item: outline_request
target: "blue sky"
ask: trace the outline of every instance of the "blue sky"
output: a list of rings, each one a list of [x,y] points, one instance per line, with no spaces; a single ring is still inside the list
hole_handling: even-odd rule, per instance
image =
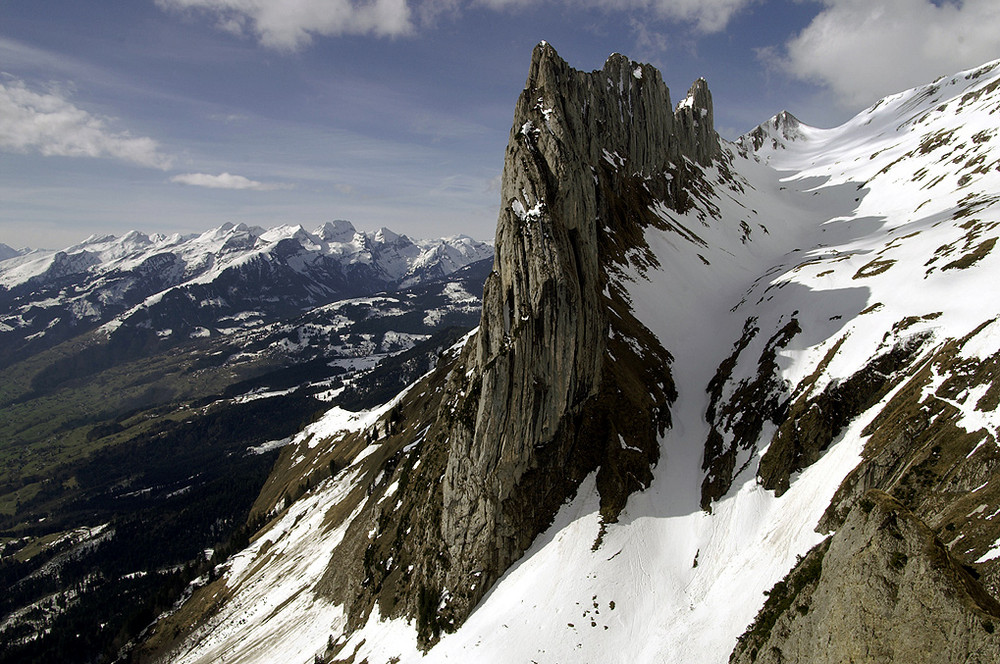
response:
[[[839,124],[881,96],[1000,57],[1000,4],[994,0],[788,0],[129,0],[0,0],[0,242],[13,246],[63,248],[95,233],[196,233],[229,221],[268,226],[287,223],[310,227],[341,217],[368,231],[384,225],[417,238],[465,233],[484,240],[492,237],[499,204],[498,181],[515,101],[523,86],[533,45],[544,38],[577,69],[598,69],[610,53],[619,52],[660,67],[676,104],[694,79],[705,76],[713,93],[718,131],[731,139],[784,108],[817,127]]]

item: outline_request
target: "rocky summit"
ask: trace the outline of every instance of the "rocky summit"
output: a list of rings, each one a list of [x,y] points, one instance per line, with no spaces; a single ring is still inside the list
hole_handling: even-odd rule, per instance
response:
[[[336,408],[305,428],[286,445],[253,509],[260,531],[151,632],[135,655],[141,661],[230,662],[604,661],[685,662],[995,661],[1000,620],[999,419],[1000,300],[993,295],[1000,224],[1000,61],[885,98],[841,127],[817,130],[782,112],[733,144],[717,137],[709,85],[699,79],[675,106],[657,70],[615,54],[595,72],[575,71],[544,42],[535,48],[506,149],[493,270],[486,280],[480,326],[442,354],[437,366],[381,408],[351,414]]]

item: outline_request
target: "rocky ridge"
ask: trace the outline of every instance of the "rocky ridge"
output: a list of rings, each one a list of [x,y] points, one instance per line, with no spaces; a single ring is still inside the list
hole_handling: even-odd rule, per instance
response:
[[[821,664],[850,661],[931,663],[943,661],[992,662],[1000,658],[1000,636],[995,629],[1000,619],[1000,603],[982,587],[974,576],[925,523],[888,494],[872,489],[859,500],[835,535],[812,550],[786,579],[772,589],[761,615],[739,642],[730,660],[731,664],[802,662]]]
[[[512,561],[517,560],[587,474],[596,470],[605,521],[614,521],[630,493],[648,486],[651,466],[660,459],[657,438],[670,424],[669,406],[674,396],[667,351],[633,315],[621,281],[626,269],[642,271],[656,264],[643,239],[643,228],[663,223],[652,211],[655,201],[683,209],[691,193],[682,184],[699,177],[699,163],[707,164],[720,150],[711,123],[711,97],[702,81],[674,114],[666,88],[657,70],[614,54],[602,70],[588,74],[574,70],[543,42],[534,51],[526,87],[518,101],[505,164],[494,270],[485,284],[482,324],[451,372],[441,409],[427,437],[439,436],[444,479],[433,495],[402,496],[402,505],[429,502],[430,518],[410,514],[397,520],[428,522],[422,536],[406,540],[377,536],[368,546],[369,587],[379,589],[382,611],[409,592],[405,611],[417,617],[421,638],[430,646],[442,629],[455,629]],[[379,562],[415,563],[419,571],[397,581]],[[396,517],[388,516],[380,526],[395,534]]]
[[[1000,343],[989,269],[999,229],[994,121],[998,62],[884,100],[839,129],[816,130],[781,116],[737,147],[704,141],[711,100],[700,81],[674,111],[654,71],[615,55],[600,72],[576,73],[544,43],[534,53],[528,82],[517,105],[505,169],[494,271],[487,280],[482,326],[394,404],[338,433],[310,427],[286,451],[259,506],[277,524],[247,550],[226,582],[206,588],[203,621],[177,662],[207,661],[227,652],[264,662],[277,623],[307,611],[330,637],[320,656],[339,661],[439,661],[585,657],[606,662],[627,653],[641,661],[724,661],[767,594],[768,601],[732,656],[738,661],[919,656],[907,640],[975,662],[992,656],[997,594],[998,542],[996,371]],[[303,473],[344,466],[297,502],[282,499]],[[281,642],[306,644],[294,656],[318,653],[316,636],[298,627],[284,631]],[[285,547],[304,560],[296,584],[280,583],[268,560],[292,570]],[[272,617],[241,630],[243,612],[257,603]],[[900,623],[908,619],[925,631],[949,634],[945,645]],[[531,554],[502,574],[531,544]]]
[[[361,466],[371,484],[365,493],[352,493],[336,510],[352,514],[317,586],[322,595],[346,608],[348,635],[372,616],[413,618],[423,647],[432,646],[443,632],[455,630],[500,576],[525,551],[587,475],[596,471],[604,522],[615,522],[629,495],[648,486],[660,453],[658,439],[670,424],[670,405],[675,396],[668,353],[632,313],[625,283],[659,264],[643,239],[646,227],[664,227],[663,209],[687,210],[698,195],[703,170],[722,154],[712,123],[711,94],[700,80],[675,110],[658,70],[614,54],[600,71],[586,73],[574,70],[545,42],[534,49],[526,86],[517,103],[504,169],[494,268],[485,285],[481,326],[465,343],[371,427],[318,443],[311,436],[285,450],[258,509],[276,514],[305,467],[322,469],[373,443],[378,449]]]

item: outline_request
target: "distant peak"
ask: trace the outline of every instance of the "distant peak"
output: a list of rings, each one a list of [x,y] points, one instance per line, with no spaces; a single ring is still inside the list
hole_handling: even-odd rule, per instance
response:
[[[786,110],[782,110],[771,118],[741,137],[737,139],[736,143],[745,149],[755,153],[763,148],[776,149],[784,149],[787,143],[794,141],[802,136],[802,123],[793,115]]]
[[[108,242],[114,240],[115,236],[111,234],[92,234],[87,238],[80,243],[82,245],[96,244]]]
[[[148,245],[152,242],[149,236],[136,230],[131,230],[122,236],[118,242],[123,246],[136,247],[140,247]]]
[[[20,256],[29,253],[31,250],[27,248],[16,249],[0,242],[0,260],[5,260],[11,258]]]
[[[395,243],[400,240],[403,236],[392,231],[386,227],[381,227],[376,232],[374,236],[374,241],[381,243],[390,244]]]
[[[772,117],[770,121],[776,128],[780,126],[789,127],[796,127],[802,124],[796,117],[786,110],[783,110]]]
[[[316,230],[315,234],[321,239],[326,242],[332,242],[343,243],[350,242],[354,237],[357,231],[353,224],[346,220],[333,220],[325,223]]]
[[[251,230],[246,224],[241,222],[237,223],[230,222],[226,222],[213,231],[209,233],[224,234],[245,233]]]

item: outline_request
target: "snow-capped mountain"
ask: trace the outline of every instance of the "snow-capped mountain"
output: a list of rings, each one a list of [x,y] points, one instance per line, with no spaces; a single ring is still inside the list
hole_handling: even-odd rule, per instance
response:
[[[30,252],[30,249],[24,249],[18,250],[0,242],[0,261],[6,260],[20,256]]]
[[[600,72],[575,72],[545,43],[536,47],[507,148],[494,270],[486,284],[481,327],[392,403],[359,415],[335,409],[299,433],[276,466],[255,508],[271,522],[174,616],[162,620],[140,656],[174,662],[366,661],[371,662],[661,662],[996,661],[1000,655],[1000,497],[997,369],[1000,365],[1000,301],[995,288],[1000,230],[1000,61],[886,98],[834,130],[813,129],[782,113],[733,145],[718,141],[711,126],[711,96],[701,80],[675,109],[657,70],[615,54]],[[292,502],[287,491],[334,462],[341,469]]]
[[[268,229],[227,224],[199,235],[147,235],[134,231],[121,236],[95,236],[62,251],[34,252],[0,261],[0,338],[4,338],[3,362],[50,345],[102,324],[107,335],[127,337],[132,344],[138,335],[178,340],[246,326],[293,316],[310,308],[345,299],[435,281],[466,265],[492,257],[492,246],[465,236],[416,242],[385,229],[364,234],[345,221],[333,221],[309,233],[300,226],[284,226]]]

